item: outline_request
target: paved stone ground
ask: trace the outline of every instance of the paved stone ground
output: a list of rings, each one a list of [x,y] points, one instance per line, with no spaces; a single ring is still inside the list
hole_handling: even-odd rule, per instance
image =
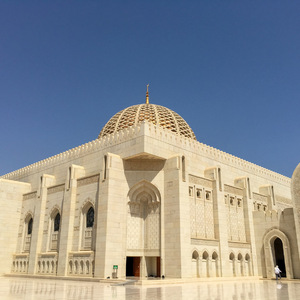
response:
[[[89,299],[93,300],[106,299],[131,300],[190,300],[194,299],[209,300],[216,300],[220,299],[229,300],[246,300],[250,299],[261,300],[273,300],[300,299],[300,280],[276,282],[275,280],[258,280],[228,281],[181,283],[153,285],[144,285],[140,286],[81,281],[21,278],[13,277],[0,277],[0,300],[16,300],[20,299],[25,300],[76,300]]]

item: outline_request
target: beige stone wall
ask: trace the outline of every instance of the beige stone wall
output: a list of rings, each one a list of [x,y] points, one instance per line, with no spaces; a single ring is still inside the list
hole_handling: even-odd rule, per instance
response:
[[[18,235],[19,227],[19,222],[21,214],[23,194],[30,191],[30,184],[27,184],[4,179],[0,179],[0,204],[1,202],[0,221],[1,227],[0,244],[1,249],[0,256],[1,261],[0,270],[0,274],[9,273],[11,272],[13,255],[16,251]]]
[[[19,255],[24,260],[24,233],[26,216],[31,213],[34,218],[34,228],[32,240],[29,273],[40,273],[38,265],[44,263],[55,274],[66,276],[92,276],[105,277],[112,276],[112,265],[118,265],[118,277],[124,277],[126,273],[126,256],[138,256],[147,257],[141,264],[141,275],[146,276],[149,269],[155,270],[153,257],[161,256],[161,275],[168,277],[203,277],[264,275],[262,249],[264,233],[275,225],[293,236],[293,219],[283,223],[273,216],[294,205],[291,201],[290,179],[198,142],[181,137],[147,123],[143,123],[137,126],[75,148],[2,177],[1,182],[16,180],[21,181],[20,186],[26,185],[26,190],[19,189],[14,200],[20,206],[18,225],[14,227],[15,235],[15,249],[9,249],[5,256]],[[161,196],[156,210],[145,222],[129,213],[130,192],[140,184],[144,194],[155,192]],[[87,204],[95,208],[95,222],[92,230],[93,244],[89,249],[84,247],[84,210]],[[59,234],[59,253],[50,250],[51,232],[51,213],[56,210],[61,213],[61,230]],[[149,249],[140,249],[142,229],[146,231],[147,244],[157,245]],[[5,194],[2,199],[10,198],[10,185],[4,185]],[[74,272],[75,263],[81,271]],[[297,245],[292,244],[294,254]],[[152,254],[147,250],[153,250]]]

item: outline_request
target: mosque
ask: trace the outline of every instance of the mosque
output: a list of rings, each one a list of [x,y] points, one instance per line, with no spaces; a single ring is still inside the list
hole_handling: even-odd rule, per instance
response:
[[[95,140],[33,164],[0,177],[1,229],[0,274],[8,274],[81,278],[124,278],[134,276],[142,279],[152,277],[179,278],[235,277],[252,276],[270,278],[274,277],[274,267],[277,263],[286,278],[300,278],[300,255],[299,251],[300,233],[300,164],[296,169],[292,179],[206,145],[199,142],[190,126],[179,114],[165,107],[149,103],[149,94],[147,90],[145,103],[128,107],[115,114],[105,125]]]

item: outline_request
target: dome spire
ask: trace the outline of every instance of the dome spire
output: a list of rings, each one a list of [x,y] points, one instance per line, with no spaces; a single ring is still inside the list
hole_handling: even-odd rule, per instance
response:
[[[149,84],[147,84],[147,88],[146,97],[146,104],[149,104],[149,94],[148,90]]]

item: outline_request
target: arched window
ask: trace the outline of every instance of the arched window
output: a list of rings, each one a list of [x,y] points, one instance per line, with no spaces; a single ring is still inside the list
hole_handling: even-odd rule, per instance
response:
[[[92,207],[90,207],[86,215],[86,226],[87,228],[92,227],[93,227],[94,221],[94,208]]]
[[[209,256],[207,252],[205,251],[202,256],[203,261],[204,260],[208,260]]]
[[[49,246],[49,250],[52,251],[58,251],[59,242],[60,226],[60,222],[61,216],[59,211],[58,208],[54,208],[51,214],[50,215],[49,230],[50,228],[49,235],[50,233]]]
[[[94,248],[94,241],[93,243],[94,234],[95,212],[91,202],[87,200],[87,202],[82,209],[81,229],[82,233],[81,235],[82,237],[81,247],[85,250],[93,250]]]
[[[199,257],[199,255],[197,251],[195,250],[192,254],[192,259],[197,260]]]
[[[212,257],[213,260],[217,260],[218,258],[218,256],[216,252],[213,252]]]
[[[60,231],[59,230],[60,226],[60,215],[61,214],[57,213],[54,220],[54,232]]]
[[[30,235],[32,234],[33,223],[33,219],[31,217],[29,221],[28,220],[27,234]]]
[[[24,234],[24,244],[23,248],[25,252],[29,252],[30,250],[31,239],[33,227],[33,219],[31,214],[28,214],[26,218],[25,219],[25,227],[23,232]]]

